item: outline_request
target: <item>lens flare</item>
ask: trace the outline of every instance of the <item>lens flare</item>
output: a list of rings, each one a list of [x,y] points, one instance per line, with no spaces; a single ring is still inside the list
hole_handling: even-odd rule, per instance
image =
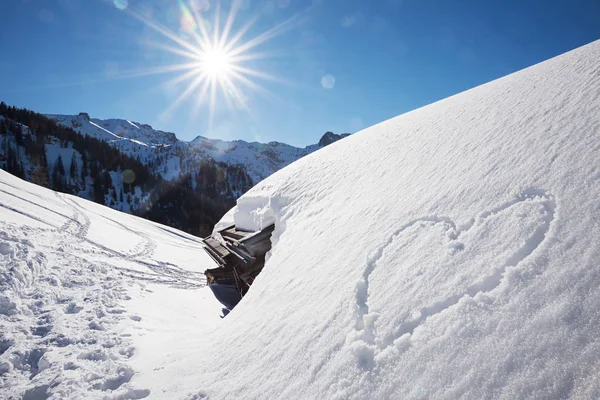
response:
[[[326,89],[332,89],[335,85],[335,77],[329,74],[324,76],[321,79],[321,85]]]
[[[129,169],[127,170],[125,170],[122,175],[124,184],[125,183],[130,184],[134,182],[136,178],[135,172]]]
[[[114,5],[119,9],[121,10],[125,10],[126,9],[128,5],[128,1],[126,0],[113,0]]]
[[[179,0],[180,12],[181,13],[180,22],[181,28],[184,32],[191,33],[195,32],[197,30],[198,26],[192,13],[185,3]]]

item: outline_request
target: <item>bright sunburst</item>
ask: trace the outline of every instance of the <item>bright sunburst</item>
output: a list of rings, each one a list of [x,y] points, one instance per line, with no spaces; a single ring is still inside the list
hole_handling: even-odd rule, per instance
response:
[[[192,0],[187,1],[177,0],[177,11],[180,15],[179,28],[177,33],[140,12],[129,9],[130,13],[150,28],[170,40],[171,45],[154,43],[154,46],[171,53],[183,57],[183,62],[143,71],[138,75],[179,72],[177,76],[165,83],[173,87],[184,87],[181,93],[159,119],[168,118],[183,101],[193,98],[197,110],[207,104],[209,108],[209,129],[212,125],[212,121],[217,98],[224,100],[229,108],[248,109],[243,91],[250,90],[270,94],[255,81],[262,79],[283,81],[273,75],[243,65],[251,60],[270,57],[272,53],[256,51],[257,47],[294,26],[299,21],[299,14],[256,36],[244,41],[244,37],[258,18],[251,19],[233,34],[233,27],[241,6],[241,0],[234,0],[221,28],[220,10],[219,1],[214,1],[214,12],[209,14],[209,1],[199,2]]]
[[[232,69],[231,60],[230,55],[220,48],[211,49],[203,53],[199,62],[198,67],[200,73],[205,73],[209,76],[222,80],[228,77]]]

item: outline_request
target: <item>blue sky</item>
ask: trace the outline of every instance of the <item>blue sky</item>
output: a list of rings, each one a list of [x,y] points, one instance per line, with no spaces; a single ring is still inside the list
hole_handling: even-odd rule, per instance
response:
[[[229,75],[232,86],[225,93],[217,83],[212,112],[208,94],[199,99],[201,85],[189,91],[189,96],[177,102],[203,68],[193,67],[186,80],[173,81],[189,70],[153,74],[168,66],[190,64],[190,59],[164,48],[184,49],[176,41],[185,40],[197,47],[194,36],[204,38],[199,26],[215,27],[217,7],[223,28],[233,1],[193,0],[10,0],[2,4],[0,39],[0,101],[39,112],[73,114],[84,111],[97,118],[125,118],[178,134],[179,139],[190,140],[199,135],[230,140],[279,141],[301,146],[316,142],[325,131],[353,132],[544,60],[600,38],[600,2],[596,0],[505,0],[501,1],[461,0],[242,0],[231,28],[232,35],[254,20],[235,47],[268,32],[278,33],[241,53],[255,58],[239,61],[237,65],[255,73],[242,73],[251,85]],[[168,30],[175,41],[163,34]],[[151,27],[161,26],[163,33]]]

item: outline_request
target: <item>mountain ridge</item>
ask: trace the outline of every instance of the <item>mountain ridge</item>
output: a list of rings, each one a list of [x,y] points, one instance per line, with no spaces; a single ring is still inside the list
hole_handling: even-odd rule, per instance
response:
[[[253,185],[253,181],[243,167],[216,161],[209,157],[194,160],[193,168],[180,171],[184,161],[182,157],[165,159],[158,153],[151,157],[153,152],[144,152],[146,159],[142,163],[140,153],[126,153],[108,142],[105,137],[93,135],[83,135],[70,127],[59,124],[54,120],[28,110],[8,106],[1,102],[0,110],[0,167],[20,178],[57,191],[78,196],[115,209],[178,228],[195,235],[206,235],[225,211],[235,204],[235,200]],[[149,148],[130,141],[124,141],[135,145],[134,149]],[[117,143],[125,140],[116,138]],[[172,179],[165,179],[165,174]],[[117,137],[107,131],[112,137]],[[159,168],[163,174],[158,173]]]
[[[218,162],[223,162],[234,165],[243,164],[255,183],[260,181],[275,172],[300,158],[350,135],[349,133],[336,134],[328,131],[320,139],[318,143],[309,145],[302,148],[276,141],[266,143],[237,140],[230,141],[210,138],[200,135],[189,141],[178,139],[175,133],[154,129],[151,125],[139,123],[131,120],[114,118],[108,119],[92,118],[87,112],[81,112],[77,115],[59,114],[45,114],[48,118],[53,119],[62,125],[67,126],[82,134],[87,134],[108,142],[115,147],[129,155],[138,156],[142,162],[153,161],[152,154],[160,154],[166,157],[174,156],[175,153],[194,159],[209,157]],[[165,179],[172,179],[177,172],[173,170],[171,174],[161,173]],[[167,164],[158,162],[157,172]],[[185,174],[186,168],[182,167],[181,171]]]

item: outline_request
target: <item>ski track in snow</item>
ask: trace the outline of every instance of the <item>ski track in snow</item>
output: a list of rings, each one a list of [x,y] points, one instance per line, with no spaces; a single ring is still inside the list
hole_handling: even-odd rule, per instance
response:
[[[133,229],[122,223],[114,219],[109,217],[84,208],[71,199],[56,192],[57,196],[73,208],[75,215],[74,220],[83,218],[85,221],[82,225],[82,229],[74,235],[80,239],[100,248],[112,256],[127,260],[144,267],[151,271],[147,272],[117,266],[111,267],[120,270],[123,275],[142,281],[165,284],[180,288],[197,288],[205,285],[204,274],[185,270],[171,263],[156,260],[148,261],[152,256],[157,246],[156,242],[147,234],[138,230]],[[141,240],[127,253],[123,253],[107,247],[89,239],[85,238],[90,224],[88,214],[93,214],[108,221],[137,236]]]
[[[155,260],[151,262],[143,259],[151,258],[157,246],[156,242],[147,234],[138,230],[132,229],[124,224],[114,219],[109,217],[84,208],[71,199],[57,193],[56,195],[72,207],[74,208],[75,215],[86,220],[85,224],[86,228],[81,231],[81,233],[86,232],[89,228],[89,219],[86,214],[94,214],[109,221],[123,229],[136,235],[141,240],[127,253],[123,253],[109,248],[98,243],[85,238],[85,234],[74,235],[81,239],[101,248],[110,254],[130,261],[143,266],[151,271],[149,272],[142,272],[137,270],[120,267],[112,267],[120,270],[123,275],[145,281],[166,284],[180,288],[198,288],[205,285],[204,274],[202,273],[185,270],[171,263]]]
[[[61,213],[44,206],[36,203],[23,197],[19,196],[15,194],[2,189],[0,189],[0,192],[11,196],[20,200],[28,203],[37,207],[39,207],[47,211],[51,212],[64,218],[69,218],[69,217]],[[0,182],[0,184],[5,184],[4,182]]]
[[[67,195],[55,193],[55,198],[44,198],[44,206],[26,197],[39,198],[40,194],[21,189],[1,181],[9,190],[0,189],[0,195],[17,199],[10,206],[1,202],[1,212],[17,213],[45,224],[48,228],[14,224],[0,220],[0,394],[0,398],[38,400],[81,396],[110,399],[141,399],[151,394],[148,389],[132,387],[129,383],[135,373],[127,362],[135,353],[131,335],[123,332],[123,324],[135,324],[142,319],[136,315],[128,315],[126,303],[129,299],[128,288],[137,284],[143,289],[147,283],[158,283],[186,289],[194,289],[205,285],[203,274],[185,270],[173,264],[152,259],[158,243],[148,234],[134,229],[114,219],[86,208]],[[126,252],[108,247],[88,238],[89,232],[101,217],[138,238],[137,243]],[[45,213],[65,222],[55,225],[44,220]],[[31,211],[30,206],[39,209],[40,213]],[[128,269],[127,263],[138,267]],[[49,208],[56,204],[56,209]]]
[[[479,214],[477,218],[470,220],[468,224],[458,227],[451,218],[440,216],[430,216],[415,219],[398,228],[384,244],[380,247],[366,264],[362,279],[358,282],[356,292],[356,329],[360,334],[359,339],[371,346],[376,346],[380,352],[396,343],[393,342],[407,334],[408,342],[414,332],[430,318],[444,312],[457,304],[464,297],[475,298],[478,294],[491,292],[500,286],[504,275],[508,267],[517,267],[531,255],[545,240],[555,218],[556,203],[554,197],[545,190],[530,189],[524,191],[514,199],[502,204],[494,209]],[[450,240],[448,244],[451,249],[460,251],[464,245],[458,239],[476,225],[484,224],[489,217],[498,215],[509,210],[516,205],[529,201],[535,202],[541,205],[544,211],[541,219],[541,223],[513,254],[491,273],[483,276],[478,280],[470,285],[465,291],[442,299],[413,312],[417,317],[403,321],[396,329],[391,337],[379,337],[377,330],[377,320],[380,315],[369,315],[369,299],[378,293],[372,293],[370,285],[370,278],[378,266],[386,251],[402,233],[413,227],[421,224],[442,225],[447,236]],[[357,356],[358,365],[371,370],[375,362],[373,358],[376,353],[358,351]]]

